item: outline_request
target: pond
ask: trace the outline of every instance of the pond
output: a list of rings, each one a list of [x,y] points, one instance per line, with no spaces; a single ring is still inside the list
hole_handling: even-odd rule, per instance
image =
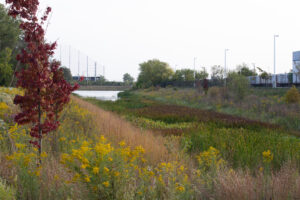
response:
[[[118,98],[118,93],[123,92],[121,91],[84,91],[78,90],[73,92],[74,93],[82,97],[90,97],[95,98],[100,100],[111,101],[116,101]]]

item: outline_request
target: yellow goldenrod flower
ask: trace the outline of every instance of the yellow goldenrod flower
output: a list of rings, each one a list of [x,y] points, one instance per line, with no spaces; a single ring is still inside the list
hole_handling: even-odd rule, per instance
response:
[[[21,150],[25,148],[27,146],[25,144],[17,143],[14,145],[19,149]]]
[[[54,177],[54,179],[55,181],[59,180],[59,176],[56,174]]]
[[[93,171],[94,174],[98,174],[99,172],[99,168],[98,167],[94,167],[92,171]]]
[[[176,185],[176,190],[180,192],[184,192],[185,191],[185,187],[184,186],[178,185],[177,187]]]
[[[104,167],[104,172],[108,173],[110,170],[106,167]]]
[[[263,172],[263,167],[260,167],[259,170],[261,172]]]
[[[90,182],[91,180],[90,181],[90,176],[86,175],[84,179],[86,182]]]
[[[273,159],[273,155],[270,150],[266,150],[268,151],[265,151],[262,153],[263,157],[263,162],[268,163],[270,163]]]
[[[114,173],[115,177],[117,177],[121,174],[117,171]]]
[[[105,187],[109,187],[109,183],[110,182],[106,181],[102,183]]]
[[[84,169],[89,166],[87,164],[83,164],[82,163],[81,168]]]
[[[42,152],[41,155],[42,158],[46,158],[48,156],[46,152]]]
[[[181,165],[179,169],[182,173],[185,169],[183,165]]]
[[[118,144],[122,147],[126,145],[125,141],[122,141]]]

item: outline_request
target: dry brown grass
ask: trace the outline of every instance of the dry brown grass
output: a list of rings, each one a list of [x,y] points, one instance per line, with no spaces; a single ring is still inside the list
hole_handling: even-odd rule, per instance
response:
[[[41,171],[41,184],[40,191],[41,195],[40,199],[68,199],[69,196],[75,199],[84,199],[84,196],[86,196],[88,191],[86,187],[81,183],[77,182],[73,184],[71,181],[74,175],[66,170],[66,169],[56,158],[50,157],[45,161],[44,166]]]
[[[277,200],[300,199],[300,179],[299,172],[296,168],[289,164],[286,164],[280,171],[271,175],[265,175],[261,173],[254,176],[248,171],[223,171],[218,174],[215,180],[214,194],[211,194],[210,198],[217,199],[227,200],[236,199],[243,199],[254,200],[258,199]]]
[[[99,130],[99,134],[103,135],[109,139],[112,143],[116,144],[124,140],[128,145],[133,146],[137,146],[141,145],[145,149],[146,153],[146,157],[149,162],[153,164],[163,161],[173,161],[177,159],[180,153],[178,147],[174,147],[170,152],[166,147],[167,142],[165,138],[152,132],[148,130],[143,130],[134,126],[128,122],[112,112],[106,111],[94,105],[79,98],[73,96],[72,98],[77,104],[86,109],[92,114],[96,125]]]

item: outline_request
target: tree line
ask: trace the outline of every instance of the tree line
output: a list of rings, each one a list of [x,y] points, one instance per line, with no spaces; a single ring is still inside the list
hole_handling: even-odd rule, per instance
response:
[[[198,71],[190,69],[180,69],[175,71],[170,67],[168,63],[157,60],[159,59],[154,59],[140,64],[140,69],[139,67],[140,72],[136,84],[136,88],[145,88],[153,86],[160,86],[165,85],[169,83],[176,82],[191,82],[203,80],[208,79],[209,75],[204,67]],[[255,69],[250,69],[247,64],[243,63],[243,64],[236,66],[236,70],[230,71],[225,74],[225,70],[220,65],[216,65],[211,67],[211,79],[217,81],[223,81],[227,73],[227,78],[233,74],[239,75],[245,77],[252,76],[256,76],[257,74]]]

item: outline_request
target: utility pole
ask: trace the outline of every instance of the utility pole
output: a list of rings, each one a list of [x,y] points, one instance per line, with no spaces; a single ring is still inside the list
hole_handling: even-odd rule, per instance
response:
[[[276,72],[276,38],[280,36],[278,35],[274,35],[274,76],[273,80],[274,78],[273,83],[273,88],[276,88],[277,87]]]
[[[86,82],[88,83],[88,74],[89,60],[87,55],[87,75],[86,79],[87,81]]]
[[[62,66],[62,45],[60,45],[60,62]]]
[[[96,83],[96,74],[97,62],[95,62],[95,80],[94,80]]]
[[[69,68],[71,71],[71,46],[69,44]]]
[[[105,65],[103,65],[103,76],[105,79]]]
[[[196,70],[195,72],[196,64],[196,59],[198,58],[194,57],[194,89],[196,86]]]
[[[256,71],[255,63],[252,63],[253,67],[253,72],[257,72]]]
[[[80,74],[80,51],[78,49],[78,79],[80,79],[80,76],[79,78]]]

